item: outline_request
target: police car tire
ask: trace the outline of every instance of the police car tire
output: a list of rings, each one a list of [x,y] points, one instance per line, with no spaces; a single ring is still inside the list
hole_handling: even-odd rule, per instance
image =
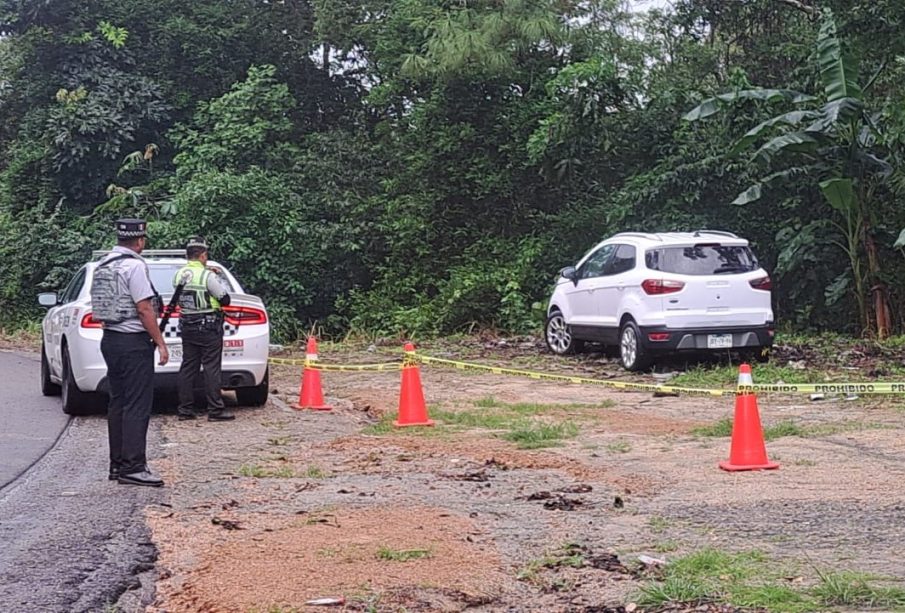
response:
[[[262,383],[254,387],[238,388],[235,391],[238,404],[242,406],[250,406],[257,407],[266,405],[269,394],[269,368],[265,373]]]
[[[41,391],[43,396],[59,396],[62,391],[61,386],[52,382],[50,378],[50,369],[46,354],[46,351],[42,341],[41,364]]]
[[[93,413],[97,404],[95,395],[83,392],[77,386],[72,376],[70,359],[68,349],[64,345],[63,352],[63,361],[61,378],[62,380],[61,392],[63,405],[63,412],[69,415],[87,415]]]

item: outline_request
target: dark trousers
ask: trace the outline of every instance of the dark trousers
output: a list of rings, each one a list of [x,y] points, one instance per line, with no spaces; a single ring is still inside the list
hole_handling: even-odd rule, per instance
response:
[[[146,470],[146,440],[153,402],[154,348],[148,333],[121,333],[105,330],[101,342],[101,351],[107,366],[107,374],[110,396],[108,408],[108,434],[110,453],[110,468],[126,475]]]
[[[219,331],[183,329],[181,334],[183,354],[178,381],[179,404],[178,409],[179,414],[193,414],[194,384],[199,372],[199,367],[203,366],[204,387],[208,411],[215,414],[224,410],[224,404],[221,393],[221,369],[223,337],[222,326]]]

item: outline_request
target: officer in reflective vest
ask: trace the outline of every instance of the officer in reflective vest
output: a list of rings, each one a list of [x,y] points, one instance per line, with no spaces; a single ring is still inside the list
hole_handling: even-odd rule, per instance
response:
[[[223,315],[222,306],[228,306],[230,302],[227,285],[214,269],[207,267],[208,255],[208,246],[202,237],[193,237],[186,245],[188,263],[176,273],[173,281],[174,287],[183,286],[178,302],[180,309],[179,325],[183,349],[183,354],[178,379],[178,390],[179,398],[178,413],[180,421],[196,419],[197,414],[194,410],[194,383],[202,366],[209,421],[230,421],[235,417],[225,410],[221,392],[221,371],[223,336]]]

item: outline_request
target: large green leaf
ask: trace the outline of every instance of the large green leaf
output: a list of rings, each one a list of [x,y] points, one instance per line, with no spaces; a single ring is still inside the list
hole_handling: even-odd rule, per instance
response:
[[[794,132],[775,137],[763,145],[755,154],[755,159],[759,159],[768,161],[781,152],[798,152],[811,153],[816,150],[819,142],[815,137],[805,132]]]
[[[847,214],[853,210],[856,204],[852,180],[847,178],[834,178],[820,182],[820,187],[825,197],[831,206],[836,210],[842,213]]]
[[[832,101],[847,97],[862,100],[862,92],[858,84],[858,61],[852,54],[843,52],[841,41],[837,36],[835,20],[831,12],[827,10],[818,36],[817,51],[822,81],[824,85],[827,100]]]
[[[897,248],[905,247],[905,229],[903,229],[900,233],[898,237],[893,246]]]
[[[758,183],[753,185],[737,196],[737,198],[730,204],[742,206],[761,199],[762,194],[762,185]]]
[[[763,122],[750,130],[740,139],[730,151],[730,155],[736,154],[750,145],[763,133],[776,125],[781,124],[796,125],[807,119],[813,119],[820,116],[819,112],[803,110],[789,112],[775,117]]]
[[[721,107],[721,103],[727,103],[742,100],[755,100],[772,102],[787,100],[795,104],[808,101],[814,100],[813,96],[792,90],[780,89],[751,89],[721,94],[715,97],[704,100],[696,107],[684,115],[683,119],[687,121],[694,121],[708,117],[718,112]]]

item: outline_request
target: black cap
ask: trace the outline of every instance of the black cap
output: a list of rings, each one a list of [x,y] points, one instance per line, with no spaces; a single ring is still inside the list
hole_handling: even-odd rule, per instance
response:
[[[195,236],[190,238],[186,245],[186,249],[193,248],[200,248],[205,250],[209,249],[208,245],[205,240],[203,236]]]
[[[144,237],[147,235],[147,224],[143,219],[128,218],[116,220],[115,225],[116,233],[118,239],[130,239]]]

